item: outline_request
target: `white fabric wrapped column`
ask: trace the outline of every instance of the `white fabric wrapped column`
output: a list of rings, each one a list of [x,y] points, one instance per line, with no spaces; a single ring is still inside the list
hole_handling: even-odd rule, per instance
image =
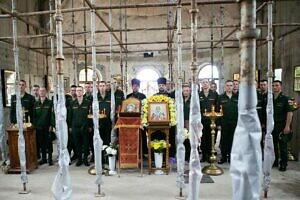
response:
[[[238,111],[239,115],[232,146],[230,171],[233,185],[233,199],[239,200],[242,199],[259,199],[260,195],[262,172],[262,162],[260,142],[261,140],[261,129],[256,108],[257,102],[257,98],[255,80],[256,47],[256,38],[258,37],[259,33],[256,27],[256,0],[241,0],[241,30],[238,35],[240,41],[241,57],[240,81]]]
[[[7,156],[7,152],[6,137],[4,127],[4,116],[3,99],[2,92],[1,92],[0,93],[0,149],[2,153],[2,154],[3,165],[6,165],[6,162],[8,158]],[[0,91],[3,91],[2,90],[3,86],[2,85],[2,76],[0,71]]]
[[[189,168],[189,192],[188,199],[190,200],[194,200],[199,199],[200,182],[202,177],[201,166],[199,157],[199,153],[197,148],[200,144],[199,143],[199,139],[201,138],[202,134],[202,129],[203,127],[201,123],[200,105],[197,85],[193,83],[192,86],[191,103],[190,108],[189,125],[190,131],[189,129],[189,134],[191,149]]]
[[[55,199],[62,199],[67,200],[71,199],[72,189],[71,183],[71,179],[69,173],[69,165],[70,159],[69,154],[67,149],[68,133],[67,129],[68,129],[66,121],[66,116],[67,112],[65,104],[64,84],[63,71],[63,62],[64,58],[63,54],[62,35],[62,19],[63,21],[61,10],[61,0],[55,0],[56,10],[56,28],[57,48],[57,52],[56,59],[57,63],[58,87],[57,117],[56,115],[57,120],[55,121],[59,123],[56,124],[57,129],[58,139],[60,145],[59,148],[59,159],[58,163],[59,165],[59,169],[57,174],[52,185],[51,190],[55,197]]]
[[[53,20],[53,14],[50,14],[50,22],[49,20],[50,26],[50,31],[51,35],[50,37],[51,55],[51,60],[50,58],[51,66],[51,70],[53,81],[53,87],[54,91],[53,96],[53,105],[55,117],[55,133],[57,138],[59,138],[58,133],[58,126],[57,128],[58,122],[58,117],[55,116],[58,116],[57,101],[57,81],[56,68],[54,56],[54,47],[55,49],[54,39]],[[53,5],[53,0],[50,0],[49,3],[49,9],[51,12]],[[59,141],[57,141],[57,146],[58,156],[60,147]]]
[[[194,200],[199,199],[200,182],[202,177],[201,167],[198,150],[199,142],[200,137],[201,139],[202,133],[202,129],[203,127],[201,123],[200,105],[198,92],[198,88],[196,83],[197,61],[197,13],[199,12],[196,6],[196,0],[191,0],[191,11],[190,9],[191,16],[191,43],[192,57],[191,68],[193,81],[192,86],[191,100],[190,104],[189,127],[189,134],[191,150],[190,154],[189,173],[189,189],[188,200]]]
[[[92,7],[90,11],[91,23],[91,37],[92,55],[93,77],[93,100],[92,104],[93,112],[94,136],[93,135],[94,148],[95,162],[96,178],[95,183],[97,184],[98,188],[98,194],[96,195],[102,195],[101,192],[101,185],[103,184],[102,173],[102,148],[103,142],[100,136],[99,131],[99,121],[98,117],[99,109],[99,104],[98,100],[97,95],[96,74],[96,51],[95,30],[95,17],[94,0],[91,0]]]
[[[273,104],[272,81],[273,78],[272,63],[272,50],[273,46],[272,43],[273,39],[272,26],[272,8],[273,2],[269,0],[268,5],[268,38],[267,36],[268,44],[268,99],[266,111],[267,115],[267,124],[266,122],[267,128],[264,143],[264,153],[263,170],[264,176],[263,181],[264,197],[267,198],[267,195],[268,189],[270,185],[271,179],[270,175],[273,163],[274,163],[275,159],[274,147],[272,133],[274,126],[273,112],[274,114]]]
[[[26,185],[28,182],[28,178],[26,172],[26,162],[25,145],[25,141],[23,133],[23,121],[22,108],[21,101],[19,84],[20,80],[19,57],[19,49],[17,43],[17,21],[16,17],[13,17],[13,43],[14,61],[15,65],[16,81],[15,87],[16,97],[16,115],[19,132],[18,133],[18,151],[20,163],[21,171],[21,181],[23,185],[23,189],[25,193],[26,189]],[[16,13],[16,1],[12,0],[12,13]]]
[[[184,111],[183,106],[182,85],[182,79],[179,75],[182,69],[182,54],[181,50],[182,46],[182,41],[181,34],[182,36],[181,27],[181,10],[182,6],[178,4],[177,9],[177,50],[178,48],[177,54],[178,60],[177,58],[178,63],[176,76],[178,81],[176,90],[175,95],[176,108],[177,130],[176,134],[177,142],[176,160],[177,164],[177,175],[176,184],[177,186],[180,190],[179,196],[182,197],[182,189],[185,188],[184,180],[184,176],[185,154],[185,147],[183,144],[184,140],[183,133],[182,135],[184,128],[184,120],[183,113]]]

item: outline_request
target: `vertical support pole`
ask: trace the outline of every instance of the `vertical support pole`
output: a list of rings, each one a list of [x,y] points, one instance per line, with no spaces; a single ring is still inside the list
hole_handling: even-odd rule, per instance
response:
[[[210,23],[211,27],[211,53],[210,51],[211,55],[211,59],[210,57],[211,61],[211,81],[214,82],[214,71],[213,73],[214,67],[214,53],[213,38],[214,40],[213,31],[213,14],[211,17],[211,25]]]
[[[191,64],[192,78],[193,83],[195,84],[196,80],[197,64],[197,16],[199,11],[200,10],[196,9],[196,4],[195,0],[192,0],[191,7],[192,7],[190,11],[191,15],[191,40],[192,38],[191,45],[192,52]]]
[[[85,32],[84,35],[84,47],[85,45],[84,49],[85,53],[84,55],[85,63],[84,62],[85,70],[85,81],[87,81],[87,50],[86,45],[87,47],[86,31],[86,11],[84,11],[83,22],[84,20],[83,27],[83,31]],[[85,0],[81,0],[83,1],[83,7],[85,7]]]
[[[124,90],[123,85],[124,87],[123,81],[124,83],[124,76],[123,61],[123,50],[121,45],[120,47],[120,61],[121,77],[121,86],[122,90]],[[122,32],[123,26],[123,19],[122,19],[123,17],[122,8],[120,8],[119,24],[120,26],[120,40],[122,44],[123,42],[123,30]],[[122,6],[122,0],[120,0],[120,6]]]
[[[56,51],[57,49],[56,62],[56,69],[58,80],[58,93],[56,123],[59,146],[59,169],[57,174],[52,185],[52,191],[56,199],[71,199],[72,191],[71,181],[69,173],[69,165],[70,159],[67,147],[68,135],[68,129],[66,121],[67,116],[67,112],[65,104],[64,79],[63,63],[64,59],[63,53],[62,32],[62,24],[63,18],[61,10],[62,5],[61,4],[61,0],[56,0],[55,5],[56,13],[55,11],[56,29],[56,40],[57,46]]]
[[[261,149],[260,145],[261,135],[261,128],[256,108],[257,102],[257,97],[255,79],[256,55],[256,39],[259,35],[259,31],[256,27],[256,0],[240,0],[241,18],[241,31],[237,34],[240,44],[240,78],[241,76],[240,82],[239,93],[238,120],[234,135],[231,153],[231,161],[230,170],[233,186],[233,199],[259,199],[261,191],[262,165]],[[240,168],[240,163],[243,163],[244,167]]]
[[[177,110],[176,114],[177,124],[176,129],[177,127],[176,136],[177,140],[176,151],[177,173],[176,184],[179,189],[179,195],[175,198],[178,199],[184,199],[183,192],[182,193],[183,188],[185,188],[184,178],[185,156],[185,146],[183,145],[184,139],[182,134],[184,127],[184,118],[182,115],[183,111],[184,111],[183,107],[182,84],[182,77],[181,73],[182,69],[182,36],[181,17],[181,13],[182,7],[181,3],[177,5],[177,65],[178,65],[176,70],[175,77],[176,81],[175,100]]]
[[[18,43],[17,38],[17,22],[16,13],[17,15],[16,6],[16,0],[12,0],[12,14],[13,36],[13,45],[14,59],[16,78],[15,90],[16,92],[16,115],[19,132],[18,133],[18,151],[20,163],[21,171],[21,181],[23,185],[23,190],[18,193],[22,194],[26,194],[30,192],[28,190],[27,192],[26,184],[28,183],[28,179],[26,171],[26,165],[25,142],[23,130],[24,130],[23,125],[23,118],[21,101],[19,84],[20,82],[20,77],[19,56],[19,49],[17,43]]]
[[[126,49],[125,54],[125,73],[124,82],[125,88],[125,92],[124,92],[126,96],[128,93],[128,84],[129,86],[128,79],[128,56],[127,41],[128,41],[127,34],[127,9],[126,7],[124,11],[125,19],[124,29],[125,33],[125,44],[126,42],[125,49]],[[127,0],[124,0],[126,6],[127,3]]]
[[[74,76],[73,80],[73,84],[78,85],[78,79],[77,62],[77,58],[75,46],[75,34],[74,36],[75,28],[75,13],[73,10],[72,15],[72,29],[73,33],[72,38],[72,46],[73,44],[72,50],[72,54],[73,58],[72,62],[73,66],[73,76]],[[74,8],[74,0],[72,0],[72,8]]]
[[[221,95],[224,91],[224,70],[225,72],[224,65],[224,42],[223,27],[221,27],[221,57],[221,62],[219,74],[219,92]],[[225,25],[224,24],[224,6],[222,5],[220,6],[221,18],[221,26]]]
[[[99,109],[99,103],[97,97],[96,77],[96,66],[97,62],[96,55],[96,51],[95,30],[95,9],[94,0],[91,0],[90,20],[91,32],[91,36],[92,56],[93,78],[93,100],[92,104],[93,114],[94,134],[93,138],[94,148],[95,161],[96,179],[95,183],[96,183],[98,188],[98,192],[94,195],[97,197],[104,197],[105,195],[101,191],[101,184],[103,184],[102,175],[102,155],[101,151],[103,143],[99,133],[99,121],[98,117]]]
[[[273,164],[275,159],[274,150],[274,146],[273,141],[272,132],[274,128],[274,122],[273,115],[274,111],[273,104],[273,99],[272,84],[274,73],[273,74],[272,63],[272,57],[273,43],[272,16],[273,12],[272,11],[273,1],[269,0],[271,1],[268,1],[268,34],[267,38],[268,44],[268,62],[267,60],[268,72],[267,74],[268,78],[268,97],[266,109],[267,118],[266,129],[266,133],[264,141],[264,151],[263,172],[264,172],[263,183],[264,198],[267,198],[270,185],[271,181],[271,176],[270,176]]]
[[[113,80],[112,78],[113,73],[114,74],[112,67],[113,68],[112,64],[113,66],[112,49],[112,32],[109,32],[109,41],[110,47],[109,60],[109,64],[107,80],[111,80],[111,84]],[[109,9],[109,25],[111,28],[112,24],[112,9]],[[109,0],[109,4],[111,7],[112,3],[112,0]]]

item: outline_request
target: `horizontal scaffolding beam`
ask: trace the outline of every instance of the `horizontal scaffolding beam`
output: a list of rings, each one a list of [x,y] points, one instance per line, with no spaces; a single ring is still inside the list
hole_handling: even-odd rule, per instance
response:
[[[148,52],[153,52],[157,51],[162,52],[166,52],[169,50],[166,48],[162,49],[152,49],[136,50],[129,51],[126,53],[130,54],[131,53]],[[96,51],[96,54],[108,54],[111,52],[109,51]],[[240,47],[238,46],[226,46],[223,48],[230,49],[236,49]],[[196,49],[201,50],[206,50],[211,49],[210,45],[209,47],[199,47]],[[91,54],[92,52],[90,51],[85,52],[87,53],[81,52],[83,53],[77,53],[77,55]],[[183,51],[190,51],[190,48],[182,48]],[[112,53],[116,54],[120,53],[117,49],[116,51],[112,51]],[[64,55],[73,55],[71,51],[70,53],[66,52],[68,53],[64,53]],[[175,48],[171,50],[177,52],[177,50]],[[216,47],[214,48],[218,48],[220,47]]]
[[[125,30],[128,32],[139,31],[153,31],[168,30],[168,28],[166,27],[156,27],[151,28],[137,28],[129,29]],[[47,37],[51,36],[50,32],[49,34],[30,35],[26,35],[18,36],[18,39],[23,39],[38,38]],[[277,23],[272,25],[275,27],[285,27],[283,26],[290,27],[294,27],[292,26],[300,27],[300,23],[292,22],[290,23]],[[65,32],[64,31],[63,36],[68,36],[79,35],[88,34],[91,32],[89,31],[80,31],[78,32]],[[223,25],[225,26],[219,25],[214,25],[213,28],[237,28],[241,26],[239,25]],[[97,30],[99,31],[95,31],[95,33],[106,33],[111,32],[108,30]],[[203,26],[198,26],[198,29],[212,28],[208,26],[210,25],[201,25]],[[12,37],[10,36],[2,36],[4,37],[0,37],[0,39],[12,39]],[[257,24],[257,27],[267,27],[267,24]],[[112,32],[120,32],[120,29],[113,29]],[[181,29],[185,29],[189,30],[191,28],[189,27],[184,27]],[[172,30],[176,30],[176,27],[171,27]],[[124,45],[126,44],[124,43],[123,43]]]
[[[135,4],[118,5],[106,6],[95,6],[95,10],[100,10],[117,9],[121,9],[125,8],[130,9],[144,8],[163,7],[177,6],[177,2],[173,2],[175,3],[155,3]],[[198,7],[200,5],[221,4],[233,4],[237,3],[236,0],[205,0],[207,1],[203,1],[197,2]],[[21,13],[16,14],[21,17],[25,17],[32,16],[49,14],[53,14],[56,12],[54,11],[37,11],[33,12]],[[62,9],[61,11],[62,13],[66,13],[82,11],[87,11],[91,9],[88,7],[80,7],[78,8],[74,8]],[[181,3],[182,6],[188,6],[192,5],[188,2],[184,2],[186,3]],[[6,18],[11,17],[8,15],[0,15],[0,18]]]
[[[150,42],[145,41],[141,42],[133,42],[123,43],[123,45],[129,45],[127,46],[138,45],[143,45],[160,44],[165,44],[169,42],[167,41],[156,41]],[[229,39],[227,40],[222,41],[224,42],[238,42],[238,40],[236,39]],[[51,47],[32,47],[32,49],[48,49]],[[203,43],[207,43],[212,41],[210,40],[200,40],[196,42]],[[96,45],[96,47],[108,47],[111,45],[107,44],[104,44],[100,45]],[[78,48],[82,48],[86,47],[84,45],[82,46],[77,45],[76,47]],[[182,41],[182,43],[186,43],[184,44],[190,43],[190,41]],[[72,48],[73,47],[69,47],[65,46],[64,49]],[[87,48],[89,48],[92,46],[90,45],[86,45]],[[213,42],[217,42],[221,40],[213,40]],[[118,44],[114,44],[111,46],[119,46]],[[175,43],[173,40],[172,43]],[[263,38],[262,40],[264,40]]]

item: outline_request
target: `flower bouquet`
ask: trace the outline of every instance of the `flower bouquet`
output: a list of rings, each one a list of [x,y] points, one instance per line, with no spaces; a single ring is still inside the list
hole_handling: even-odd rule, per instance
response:
[[[109,175],[115,175],[116,173],[115,169],[116,165],[116,158],[118,146],[117,144],[110,143],[110,145],[103,145],[103,149],[105,152],[105,156],[108,156],[109,166]]]
[[[110,157],[118,155],[117,154],[118,145],[116,144],[109,143],[111,144],[109,145],[103,145],[103,150],[105,151],[105,155]]]
[[[292,98],[288,101],[291,112],[292,111],[298,110],[297,109],[299,108],[299,104],[296,102],[294,98]]]
[[[189,133],[187,129],[185,127],[182,132],[181,131],[182,137],[185,139],[183,140],[189,139]]]
[[[154,152],[157,153],[163,153],[163,151],[167,146],[166,141],[164,140],[155,140],[151,141],[151,146]]]

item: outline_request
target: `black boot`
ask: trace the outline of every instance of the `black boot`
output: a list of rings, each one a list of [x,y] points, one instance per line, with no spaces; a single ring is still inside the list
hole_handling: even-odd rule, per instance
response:
[[[76,166],[81,166],[83,162],[82,163],[82,159],[78,159],[76,163]]]
[[[43,164],[47,163],[47,162],[46,158],[42,158],[38,163],[39,165],[43,165]]]
[[[49,166],[52,166],[53,164],[52,155],[49,155],[48,158],[48,162]]]
[[[87,158],[84,158],[83,162],[85,166],[90,166],[90,165]]]

